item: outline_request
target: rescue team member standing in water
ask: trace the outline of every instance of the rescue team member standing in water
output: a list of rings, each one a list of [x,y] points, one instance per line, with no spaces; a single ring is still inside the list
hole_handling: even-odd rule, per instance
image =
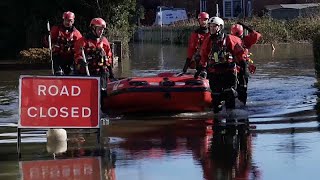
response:
[[[230,48],[232,53],[233,51],[233,56],[235,59],[237,64],[240,68],[239,74],[238,75],[238,79],[239,83],[237,87],[238,99],[245,105],[247,101],[247,92],[249,73],[253,74],[254,73],[256,68],[255,67],[252,63],[248,62],[250,60],[249,55],[249,49],[261,38],[261,34],[255,31],[243,24],[239,22],[236,24],[231,26],[231,33],[230,38],[227,38],[231,41],[226,43],[229,44],[229,50]],[[244,28],[248,30],[249,33],[245,36],[243,36]]]
[[[106,90],[108,78],[114,79],[112,68],[112,55],[111,48],[109,42],[106,37],[102,36],[106,27],[106,22],[101,18],[93,18],[90,23],[90,31],[87,36],[83,37],[75,42],[75,58],[76,72],[82,75],[86,75],[86,67],[88,67],[90,75],[101,77],[101,86],[102,90]],[[84,51],[85,57],[83,57],[82,50]]]
[[[106,37],[102,36],[106,27],[106,22],[101,18],[93,18],[90,23],[90,30],[87,36],[83,37],[75,42],[75,56],[74,54],[75,61],[75,65],[77,74],[83,75],[87,75],[100,77],[101,97],[101,107],[103,110],[103,99],[107,93],[107,87],[108,79],[114,79],[114,75],[112,69],[112,53],[109,42]],[[90,70],[88,75],[86,69]]]
[[[188,45],[187,56],[185,64],[183,68],[183,73],[186,73],[188,68],[194,69],[198,67],[199,66],[200,56],[200,49],[201,45],[205,38],[205,37],[209,35],[208,30],[208,24],[209,14],[205,12],[201,12],[198,16],[199,28],[198,28],[193,32],[192,32],[190,36]]]
[[[212,92],[211,95],[212,96],[213,110],[215,113],[219,112],[222,108],[221,101],[223,100],[222,95],[223,91],[232,87],[235,91],[236,81],[236,77],[234,72],[236,68],[235,67],[235,63],[232,57],[231,49],[228,49],[229,46],[227,44],[229,37],[225,35],[222,31],[224,27],[224,22],[221,18],[217,17],[211,17],[208,22],[209,26],[210,35],[204,41],[201,48],[200,55],[201,57],[199,70],[195,73],[195,78],[198,78],[199,75],[204,78],[206,78],[208,73],[209,84]]]
[[[64,12],[62,17],[64,22],[60,25],[52,27],[50,33],[51,33],[52,49],[52,53],[53,65],[54,75],[69,75],[71,72],[73,68],[74,58],[74,42],[82,37],[81,33],[75,28],[73,24],[74,24],[75,16],[73,12],[67,11],[68,12]]]

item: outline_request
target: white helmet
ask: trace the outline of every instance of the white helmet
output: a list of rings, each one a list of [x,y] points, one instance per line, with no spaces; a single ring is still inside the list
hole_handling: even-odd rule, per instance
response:
[[[222,30],[224,27],[224,21],[219,17],[212,17],[208,20],[208,24],[216,24],[222,27],[221,28]]]

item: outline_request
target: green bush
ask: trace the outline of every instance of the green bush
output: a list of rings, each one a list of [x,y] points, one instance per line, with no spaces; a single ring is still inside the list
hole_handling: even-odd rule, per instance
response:
[[[24,64],[32,64],[45,63],[49,63],[50,61],[50,52],[48,48],[28,48],[30,49],[23,50],[19,52],[19,59],[20,59],[19,63]]]
[[[318,16],[311,17],[299,18],[287,21],[273,19],[269,17],[256,17],[244,19],[239,19],[225,20],[225,31],[229,34],[231,25],[239,21],[244,23],[262,34],[262,38],[260,39],[259,43],[279,43],[302,42],[311,42],[315,35],[319,32],[320,28],[320,17]],[[196,19],[190,19],[192,20],[178,22],[172,25],[168,26],[163,26],[162,29],[170,28],[174,31],[189,32],[188,36],[192,30],[197,28],[198,24]],[[174,39],[174,43],[180,44],[184,44],[184,33]],[[153,26],[151,27],[142,27],[142,29],[160,29],[160,26]]]
[[[262,39],[261,37],[260,43],[279,42],[289,42],[290,40],[289,32],[288,31],[286,27],[285,23],[278,20],[273,19],[269,18],[253,18],[245,22],[247,24],[251,26],[257,31],[259,31],[262,35]]]

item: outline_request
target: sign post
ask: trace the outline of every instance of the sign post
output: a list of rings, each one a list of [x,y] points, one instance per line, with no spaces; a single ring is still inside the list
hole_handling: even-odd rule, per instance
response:
[[[100,81],[99,77],[95,77],[67,76],[63,77],[59,76],[20,76],[19,85],[19,115],[17,143],[18,152],[20,155],[20,148],[21,138],[20,136],[22,128],[89,128],[99,129],[98,137],[100,138]]]

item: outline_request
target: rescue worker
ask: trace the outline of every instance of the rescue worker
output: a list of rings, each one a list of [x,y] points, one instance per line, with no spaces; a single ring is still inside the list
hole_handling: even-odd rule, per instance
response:
[[[77,73],[81,75],[86,75],[86,67],[88,67],[89,73],[88,75],[101,77],[101,88],[106,90],[108,78],[114,78],[112,68],[112,54],[110,44],[106,37],[102,36],[106,27],[106,22],[101,18],[93,18],[90,23],[90,29],[89,34],[75,42],[75,65]],[[82,50],[84,51],[85,57],[83,57]]]
[[[112,53],[109,41],[103,35],[106,28],[106,22],[101,18],[93,18],[90,23],[90,30],[88,34],[75,42],[75,56],[74,54],[76,72],[80,75],[84,75],[95,76],[100,77],[101,97],[101,107],[103,110],[103,97],[106,96],[107,84],[109,79],[114,79],[114,75],[112,69]]]
[[[211,89],[212,102],[214,114],[218,112],[222,109],[221,101],[222,103],[224,90],[228,89],[232,90],[232,96],[236,96],[235,90],[236,86],[235,65],[231,54],[227,48],[227,40],[228,36],[222,32],[224,26],[224,22],[221,18],[217,17],[211,17],[208,22],[209,26],[210,35],[205,39],[201,47],[200,54],[201,58],[200,63],[200,67],[196,73],[194,77],[197,78],[200,76],[206,78],[208,73],[209,84]]]
[[[54,75],[69,75],[71,72],[73,68],[74,56],[74,42],[82,37],[81,33],[75,28],[74,23],[75,19],[75,15],[73,12],[67,11],[68,12],[64,12],[62,17],[63,21],[64,22],[60,25],[54,26],[51,28],[50,34],[51,32],[52,51],[53,69]]]
[[[188,45],[187,56],[183,69],[183,73],[186,73],[188,68],[194,69],[198,67],[196,66],[199,66],[200,56],[200,48],[205,38],[209,33],[208,28],[208,24],[209,14],[205,12],[201,12],[198,16],[199,28],[198,28],[193,32],[192,32],[190,36]]]
[[[245,105],[247,101],[247,92],[249,73],[253,74],[255,71],[255,67],[252,62],[251,64],[249,61],[253,61],[249,59],[249,50],[252,46],[253,45],[257,43],[261,36],[261,34],[253,30],[247,26],[239,22],[238,23],[231,26],[231,35],[229,35],[228,42],[229,48],[233,54],[232,54],[237,64],[240,68],[240,70],[238,74],[238,85],[237,87],[238,99]],[[244,27],[247,31],[248,29],[248,34],[244,36],[243,37],[244,31]]]

